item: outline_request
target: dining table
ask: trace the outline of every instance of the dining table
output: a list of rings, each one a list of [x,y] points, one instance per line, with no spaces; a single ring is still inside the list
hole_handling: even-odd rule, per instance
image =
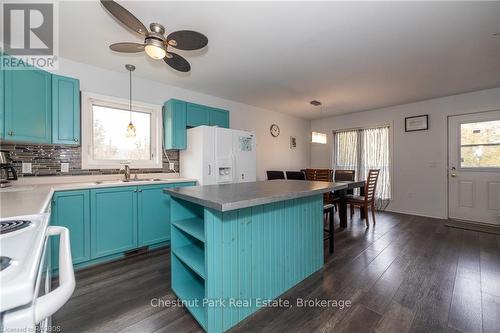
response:
[[[347,185],[347,188],[342,189],[331,192],[339,198],[338,207],[339,219],[340,223],[339,224],[341,228],[347,228],[347,207],[348,191],[353,189],[360,188],[360,196],[364,195],[364,189],[366,181],[364,180],[360,180],[356,181],[336,181],[334,182]],[[361,211],[361,218],[365,218],[363,209]]]

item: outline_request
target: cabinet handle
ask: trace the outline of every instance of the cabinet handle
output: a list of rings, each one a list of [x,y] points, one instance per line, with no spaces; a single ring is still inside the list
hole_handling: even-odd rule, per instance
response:
[[[78,138],[74,138],[74,141],[77,142],[79,141]]]
[[[14,136],[15,132],[14,134],[14,131],[9,131],[8,134],[10,136]]]
[[[143,192],[142,188],[141,190],[140,188],[139,192]]]

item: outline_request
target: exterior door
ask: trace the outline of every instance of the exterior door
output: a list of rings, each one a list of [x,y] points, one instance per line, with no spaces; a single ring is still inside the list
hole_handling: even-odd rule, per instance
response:
[[[477,222],[500,226],[500,110],[449,117],[448,121],[449,135],[448,177],[449,181],[449,217],[453,219]]]

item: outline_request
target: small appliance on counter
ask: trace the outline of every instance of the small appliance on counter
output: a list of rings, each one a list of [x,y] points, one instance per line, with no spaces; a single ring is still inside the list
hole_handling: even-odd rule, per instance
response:
[[[0,151],[0,188],[11,186],[10,180],[17,180],[17,174],[12,164],[12,160],[11,159],[8,151],[2,151],[4,150]]]
[[[214,126],[198,126],[187,130],[187,149],[180,151],[180,175],[184,177],[197,179],[200,185],[205,185],[231,183],[248,182],[256,181],[256,159],[255,134],[252,132],[222,128]]]
[[[21,216],[0,219],[0,324],[0,332],[50,332],[51,320],[51,315],[63,306],[71,296],[75,287],[75,282],[68,229],[60,226],[49,226],[49,213],[36,215]],[[59,235],[59,286],[51,291],[51,253],[50,238]]]

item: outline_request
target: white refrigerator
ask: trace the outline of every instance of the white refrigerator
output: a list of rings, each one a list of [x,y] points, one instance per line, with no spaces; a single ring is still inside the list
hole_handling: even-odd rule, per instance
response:
[[[180,151],[180,177],[193,178],[198,180],[199,185],[205,185],[231,183],[256,181],[256,149],[255,136],[253,132],[229,129],[212,126],[199,126],[187,130],[187,149]]]

